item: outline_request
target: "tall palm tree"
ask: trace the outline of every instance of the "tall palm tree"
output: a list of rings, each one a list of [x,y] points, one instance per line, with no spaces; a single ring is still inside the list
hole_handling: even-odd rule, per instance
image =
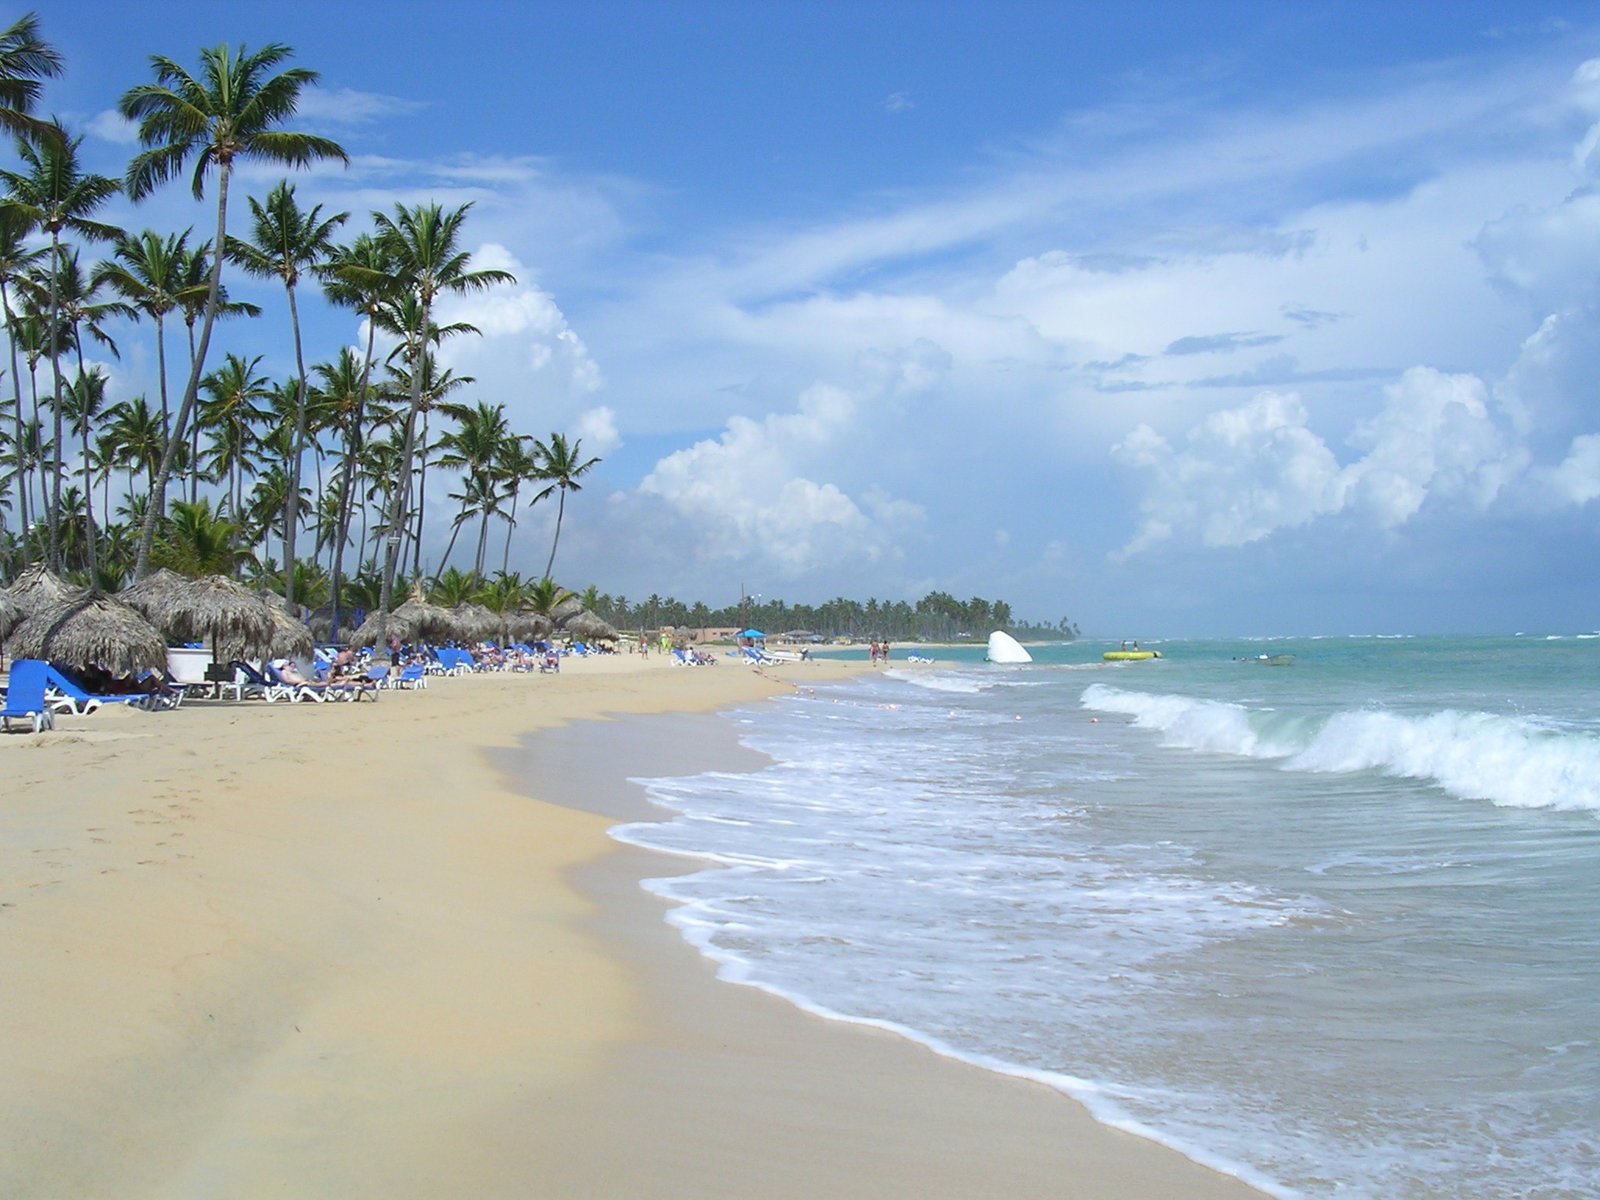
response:
[[[9,203],[22,210],[37,228],[49,234],[51,268],[48,317],[51,330],[55,331],[50,350],[53,384],[52,392],[57,444],[61,442],[63,389],[60,361],[59,269],[63,262],[62,234],[68,231],[87,241],[111,241],[122,235],[119,228],[92,220],[91,215],[121,190],[118,180],[82,171],[78,153],[83,137],[69,138],[57,123],[51,135],[35,142],[19,138],[16,147],[26,171],[0,170],[0,179],[10,191]],[[61,500],[61,480],[56,476],[50,508],[51,522],[51,564],[59,570],[61,550],[59,523],[55,516]]]
[[[110,439],[110,447],[118,465],[128,473],[129,493],[134,492],[133,479],[135,471],[143,471],[147,486],[154,478],[165,444],[165,438],[160,417],[152,409],[143,395],[113,405],[108,414],[107,432]]]
[[[145,230],[136,238],[122,237],[113,250],[113,259],[99,265],[94,272],[94,282],[107,286],[152,319],[156,326],[163,435],[170,435],[171,423],[165,344],[165,319],[187,299],[204,302],[204,289],[185,277],[185,270],[190,261],[187,240],[191,231],[163,236],[152,230]]]
[[[180,289],[177,302],[186,327],[190,371],[194,370],[199,358],[196,329],[208,309],[210,294],[209,282],[212,268],[211,243],[208,239],[183,254],[179,266]],[[182,471],[186,462],[189,468],[189,504],[197,503],[200,478],[199,421],[189,422],[190,436],[186,439],[179,435],[169,437],[174,453],[173,471]],[[262,315],[260,307],[248,302],[230,300],[226,286],[221,286],[215,312],[216,319],[244,316],[253,318]]]
[[[295,199],[295,188],[284,180],[269,193],[265,204],[249,197],[252,220],[252,241],[228,240],[228,254],[248,275],[281,280],[285,288],[293,333],[297,374],[297,395],[284,520],[285,562],[294,564],[302,463],[306,426],[307,378],[295,290],[302,271],[316,268],[332,253],[332,235],[350,214],[341,212],[324,219],[320,204],[302,212]],[[285,570],[285,600],[293,605],[295,571]]]
[[[516,515],[521,486],[525,480],[536,477],[539,464],[530,443],[533,439],[520,435],[511,435],[503,443],[495,465],[495,470],[502,483],[509,483],[511,490],[510,502],[504,512],[507,524],[501,572],[509,571],[509,556],[512,534],[516,524]]]
[[[92,502],[93,482],[91,471],[94,460],[90,453],[90,432],[95,420],[104,408],[107,378],[102,368],[97,366],[91,371],[80,370],[77,377],[68,387],[64,404],[72,432],[80,437],[86,530],[87,565],[92,579],[97,573],[97,531]]]
[[[46,253],[45,248],[30,246],[27,240],[36,225],[24,209],[0,202],[0,317],[5,321],[10,357],[13,391],[14,442],[13,481],[16,489],[20,527],[25,530],[29,524],[27,504],[27,477],[17,457],[22,443],[24,418],[22,401],[17,328],[18,315],[11,302],[11,290],[36,267]]]
[[[0,129],[15,136],[32,140],[48,139],[54,136],[54,127],[31,116],[42,91],[42,80],[61,75],[64,63],[59,53],[39,37],[39,23],[36,13],[26,13],[0,33]]]
[[[347,433],[343,479],[331,583],[334,628],[338,628],[342,619],[343,549],[348,541],[366,410],[369,393],[379,315],[398,289],[387,251],[380,240],[363,233],[347,246],[336,246],[320,270],[326,298],[335,305],[353,310],[366,318],[366,344]],[[348,375],[342,355],[340,373]],[[338,391],[349,395],[349,389],[341,386]]]
[[[489,520],[492,514],[500,511],[504,497],[503,478],[496,468],[504,456],[504,443],[513,436],[507,424],[504,404],[490,405],[479,401],[475,408],[452,406],[447,410],[458,422],[457,428],[440,436],[438,448],[443,451],[438,460],[439,466],[462,471],[467,478],[463,498],[473,505],[482,516],[475,570],[481,575]]]
[[[212,444],[207,463],[214,477],[228,479],[228,516],[237,521],[243,509],[243,477],[257,444],[255,427],[269,415],[263,403],[269,395],[268,379],[258,371],[262,356],[247,360],[230,352],[219,368],[203,379],[202,388],[206,396],[195,426],[211,434]]]
[[[297,168],[330,158],[349,163],[344,149],[328,139],[280,128],[295,113],[301,91],[316,82],[318,74],[302,67],[271,73],[293,54],[288,46],[273,42],[253,54],[224,45],[202,51],[199,79],[163,55],[150,58],[157,82],[137,86],[124,95],[118,107],[124,117],[138,121],[140,142],[144,149],[127,168],[127,191],[135,201],[144,199],[159,185],[181,174],[191,159],[195,160],[191,186],[196,199],[203,199],[205,179],[214,167],[217,174],[217,227],[206,308],[197,352],[147,513],[134,575],[144,579],[172,465],[173,445],[181,436],[197,395],[221,294],[229,184],[234,161],[253,158]]]
[[[405,486],[415,451],[417,417],[422,407],[425,361],[431,341],[430,327],[434,303],[442,295],[482,291],[501,283],[515,283],[515,277],[502,270],[470,270],[470,255],[460,247],[461,230],[471,205],[464,205],[448,213],[437,203],[410,207],[396,204],[393,215],[374,213],[375,234],[392,259],[395,273],[419,305],[419,328],[407,351],[412,375],[411,403],[406,419],[402,453],[403,477],[394,488],[387,521],[384,587],[380,602],[380,636],[384,631],[392,597],[394,573],[398,562],[401,512],[407,499]]]
[[[545,577],[550,576],[559,539],[564,511],[564,501],[567,493],[581,491],[581,485],[576,481],[601,461],[598,457],[592,457],[586,461],[581,461],[581,439],[574,440],[569,446],[564,435],[553,432],[550,442],[536,441],[533,453],[539,464],[536,477],[550,483],[534,497],[534,503],[546,498],[553,492],[559,494],[557,519],[551,553],[547,562]]]

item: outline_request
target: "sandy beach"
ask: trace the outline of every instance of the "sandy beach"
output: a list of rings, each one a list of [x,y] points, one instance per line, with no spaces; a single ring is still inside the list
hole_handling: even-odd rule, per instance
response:
[[[605,829],[648,810],[627,775],[738,766],[742,752],[724,725],[699,714],[866,668],[850,663],[791,664],[765,676],[736,666],[676,669],[660,658],[571,659],[561,675],[451,678],[371,704],[195,704],[161,715],[117,710],[61,719],[56,733],[0,738],[0,962],[0,1194],[9,1197],[597,1197],[870,1196],[1245,1197],[1259,1194],[1156,1145],[1103,1127],[1059,1093],[953,1062],[888,1033],[817,1019],[756,990],[720,983],[637,884],[683,864],[615,845]]]

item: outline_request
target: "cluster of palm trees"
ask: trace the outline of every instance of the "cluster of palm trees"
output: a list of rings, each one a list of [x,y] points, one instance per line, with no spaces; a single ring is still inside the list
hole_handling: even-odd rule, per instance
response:
[[[552,572],[566,495],[598,461],[558,433],[543,441],[512,430],[504,406],[466,397],[473,380],[442,366],[437,353],[446,340],[479,332],[469,324],[439,320],[439,300],[515,282],[508,272],[474,268],[462,236],[470,206],[404,205],[371,214],[371,231],[338,241],[349,215],[302,204],[287,179],[248,203],[247,235],[229,234],[229,195],[235,164],[252,161],[292,168],[348,158],[337,142],[284,128],[315,72],[285,65],[293,53],[284,45],[203,49],[197,73],[153,55],[153,80],[128,90],[118,107],[137,129],[141,147],[121,180],[90,173],[80,163],[81,138],[35,114],[44,82],[64,66],[30,13],[0,33],[0,126],[16,138],[16,164],[0,171],[0,307],[7,334],[10,386],[0,427],[0,575],[36,561],[109,591],[163,564],[188,573],[241,571],[295,603],[391,608],[397,576],[423,574],[424,513],[430,467],[459,482],[449,545],[433,573],[443,574],[464,528],[472,535],[472,578],[484,585],[495,521],[505,526],[498,573],[511,580],[509,539],[519,513],[555,494],[559,508],[545,576]],[[260,316],[260,308],[230,298],[223,278],[229,268],[281,284],[293,339],[294,376],[273,379],[258,357],[209,353],[217,321]],[[121,230],[95,218],[119,192],[137,202],[185,175],[197,200],[215,189],[215,234]],[[85,358],[85,343],[120,358],[116,336],[133,323],[153,331],[160,393],[107,404],[107,374]],[[315,287],[366,324],[365,348],[307,364],[299,311],[302,287]],[[169,391],[169,337],[181,320],[187,342],[187,382]]]

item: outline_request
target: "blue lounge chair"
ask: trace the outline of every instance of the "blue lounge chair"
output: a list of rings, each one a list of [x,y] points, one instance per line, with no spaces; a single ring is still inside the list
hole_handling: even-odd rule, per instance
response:
[[[404,689],[423,688],[428,687],[425,665],[418,663],[405,666],[397,677],[392,680],[391,686]]]
[[[35,733],[54,727],[54,713],[45,698],[47,664],[41,660],[23,659],[13,661],[3,709],[0,713],[5,731],[9,733],[9,720],[14,719],[30,718]]]
[[[150,697],[144,693],[107,695],[91,694],[79,683],[50,664],[45,663],[45,687],[60,694],[50,698],[51,705],[56,712],[68,712],[74,715],[87,715],[108,704],[126,703],[149,707]]]

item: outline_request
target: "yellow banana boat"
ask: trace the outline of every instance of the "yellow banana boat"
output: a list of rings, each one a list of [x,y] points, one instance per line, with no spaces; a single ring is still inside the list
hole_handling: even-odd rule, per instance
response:
[[[1118,650],[1116,651],[1108,651],[1103,654],[1104,661],[1113,662],[1140,661],[1162,658],[1160,651],[1148,650]]]

